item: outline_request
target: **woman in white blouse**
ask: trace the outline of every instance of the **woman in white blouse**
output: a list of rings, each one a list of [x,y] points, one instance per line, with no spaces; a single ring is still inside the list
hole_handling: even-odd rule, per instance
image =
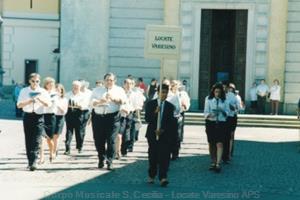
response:
[[[270,89],[270,93],[271,109],[271,115],[278,115],[278,110],[280,98],[280,90],[281,88],[279,84],[279,80],[277,79],[276,78],[273,82],[273,86]]]
[[[46,77],[44,80],[43,85],[44,89],[48,92],[52,105],[49,107],[44,108],[44,115],[43,113],[44,121],[44,125],[45,123],[44,129],[46,134],[45,136],[49,149],[49,159],[51,163],[55,155],[54,152],[54,143],[53,138],[54,134],[54,130],[56,122],[55,114],[56,110],[56,106],[57,94],[55,88],[55,81],[54,79],[50,77]],[[43,164],[44,162],[44,140],[42,140],[40,148],[40,159],[39,164]]]
[[[222,158],[223,150],[223,144],[225,140],[227,128],[226,123],[227,118],[229,111],[229,106],[226,100],[225,92],[222,84],[215,84],[212,88],[210,95],[206,97],[205,102],[204,115],[206,122],[206,132],[209,145],[209,151],[211,158],[211,164],[209,170],[213,170],[218,173],[222,170],[220,164]]]
[[[54,144],[54,149],[53,151],[55,154],[56,157],[58,154],[58,142],[59,137],[61,134],[64,126],[65,120],[64,116],[65,116],[68,110],[68,100],[69,99],[65,98],[65,89],[63,85],[61,84],[56,84],[56,90],[58,97],[57,96],[56,111],[55,115],[56,119],[56,122],[54,132],[53,140]]]

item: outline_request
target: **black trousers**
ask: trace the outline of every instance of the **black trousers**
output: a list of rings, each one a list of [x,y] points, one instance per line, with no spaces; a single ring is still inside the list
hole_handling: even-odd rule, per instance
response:
[[[224,161],[228,161],[230,157],[230,144],[231,136],[232,132],[234,132],[236,128],[237,124],[237,117],[236,115],[232,117],[230,116],[228,116],[226,123],[226,129],[225,136],[223,144],[223,151],[222,160]]]
[[[132,113],[125,117],[123,117],[121,118],[120,123],[121,128],[120,129],[120,133],[122,134],[122,138],[121,153],[122,155],[126,155],[127,153],[127,151],[131,144],[132,138],[131,130],[132,128],[133,119],[133,115]]]
[[[25,136],[25,142],[27,159],[28,159],[29,166],[31,166],[36,163],[36,161],[38,157],[38,153],[41,140],[41,138],[44,126],[43,115],[39,115],[34,113],[25,113],[23,119],[23,124]]]
[[[66,139],[65,143],[66,147],[66,151],[69,151],[73,135],[74,130],[75,131],[76,145],[76,149],[81,149],[83,144],[83,138],[82,134],[81,129],[80,129],[82,125],[81,125],[83,120],[82,119],[82,111],[78,109],[69,109],[65,117],[66,123]]]
[[[258,95],[257,98],[258,96],[257,103],[257,108],[258,114],[265,114],[265,109],[266,99],[265,95],[264,97],[262,97]]]
[[[133,150],[134,145],[135,141],[137,141],[139,131],[138,133],[138,130],[136,128],[137,118],[136,113],[133,113],[132,118],[130,124],[131,124],[130,127],[130,141],[129,141],[127,149],[132,150]]]
[[[157,174],[158,172],[159,180],[166,178],[167,178],[167,174],[169,166],[170,160],[170,148],[169,144],[162,143],[161,141],[149,141],[148,139],[148,146],[149,144],[148,152],[149,166],[148,173],[149,177],[154,178]]]
[[[118,133],[120,129],[120,117],[118,112],[102,115],[97,114],[94,112],[92,112],[92,125],[94,141],[96,149],[98,153],[98,157],[100,162],[103,162],[106,155],[107,163],[112,163],[113,160],[115,155],[115,140]],[[107,148],[105,148],[105,144],[107,144]]]
[[[81,144],[80,147],[81,148],[83,147],[84,139],[86,134],[86,130],[87,124],[91,114],[89,110],[86,110],[82,111],[82,120],[80,128],[80,137],[79,139]]]
[[[177,119],[176,128],[174,129],[176,132],[176,138],[175,136],[173,143],[172,141],[171,151],[172,157],[178,157],[179,153],[179,150],[181,146],[182,136],[182,126],[183,122],[182,119],[183,119],[182,117],[178,117]]]

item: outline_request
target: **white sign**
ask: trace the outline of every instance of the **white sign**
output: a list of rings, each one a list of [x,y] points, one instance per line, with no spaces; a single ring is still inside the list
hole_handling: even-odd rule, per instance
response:
[[[181,28],[176,26],[162,25],[148,25],[146,29],[145,47],[144,52],[145,58],[149,58],[160,59],[165,58],[178,60],[180,58],[181,44],[181,38],[182,30]]]

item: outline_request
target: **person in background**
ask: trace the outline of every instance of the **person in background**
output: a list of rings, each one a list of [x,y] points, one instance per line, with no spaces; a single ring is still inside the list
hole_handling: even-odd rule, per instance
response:
[[[90,119],[91,113],[90,100],[92,92],[89,88],[89,82],[85,81],[86,80],[81,80],[81,86],[80,90],[82,94],[83,98],[82,106],[81,108],[82,116],[82,120],[80,128],[80,137],[82,141],[81,141],[82,143],[81,148],[78,148],[78,153],[81,153],[86,132],[86,127]]]
[[[252,85],[252,87],[251,87],[249,92],[250,98],[250,107],[251,111],[249,111],[253,114],[257,114],[257,88],[256,83],[255,81]]]
[[[271,109],[271,115],[278,115],[278,111],[280,98],[280,90],[281,88],[279,84],[279,80],[277,79],[276,78],[273,82],[273,84],[270,89],[270,93]]]
[[[151,82],[148,87],[147,92],[147,98],[149,101],[152,100],[157,90],[158,84],[156,79],[154,77],[151,81]]]
[[[81,109],[85,106],[85,100],[80,90],[81,86],[82,83],[77,80],[72,82],[72,90],[66,94],[66,98],[68,99],[68,109],[67,113],[65,117],[66,121],[66,138],[65,142],[66,148],[64,155],[70,155],[70,149],[74,130],[75,132],[76,144],[76,148],[80,154],[82,147],[83,143],[83,139],[81,134],[81,130],[83,118],[82,111]]]
[[[103,87],[104,83],[103,80],[97,80],[95,83],[96,88],[99,87]]]
[[[19,96],[17,104],[18,108],[22,108],[24,112],[23,119],[23,123],[25,136],[25,140],[26,152],[29,165],[28,166],[29,170],[32,171],[36,170],[37,166],[36,165],[36,161],[38,157],[38,152],[43,131],[44,127],[44,122],[43,118],[44,108],[51,106],[51,102],[49,93],[44,89],[39,86],[40,80],[40,75],[36,73],[29,74],[29,86],[22,89]]]
[[[212,88],[209,96],[207,96],[205,100],[204,113],[205,120],[206,124],[205,125],[208,143],[209,143],[209,151],[211,159],[211,164],[208,170],[213,170],[217,173],[220,173],[221,169],[220,163],[223,155],[223,144],[225,140],[228,131],[226,127],[227,126],[226,122],[229,110],[229,106],[226,100],[226,95],[222,84],[216,83]]]
[[[23,87],[22,84],[18,83],[16,83],[13,93],[13,100],[15,103],[15,112],[16,112],[15,114],[17,118],[23,117],[22,116],[22,109],[18,108],[17,106],[17,102],[20,92]]]
[[[58,150],[59,136],[61,135],[64,125],[65,120],[65,116],[68,110],[68,100],[69,99],[65,98],[65,89],[63,85],[62,84],[58,84],[56,85],[57,99],[56,106],[57,108],[55,113],[56,121],[53,138],[54,145],[53,150],[54,153],[55,151],[55,156],[59,155],[58,154]]]
[[[265,114],[265,106],[267,98],[269,92],[269,88],[268,85],[265,84],[265,80],[263,78],[260,83],[257,87],[257,98],[258,114]]]
[[[147,87],[145,83],[144,82],[142,77],[139,77],[137,83],[138,86],[142,89],[144,94],[148,93],[147,92]]]

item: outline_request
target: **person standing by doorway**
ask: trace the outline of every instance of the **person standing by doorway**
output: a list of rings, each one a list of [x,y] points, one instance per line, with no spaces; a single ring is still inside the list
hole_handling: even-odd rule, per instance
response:
[[[39,86],[40,80],[40,75],[36,73],[29,74],[29,86],[22,89],[19,96],[17,104],[18,108],[22,108],[24,112],[23,122],[25,137],[26,152],[29,165],[28,167],[30,171],[36,170],[36,161],[38,157],[38,152],[42,134],[44,128],[44,124],[43,117],[44,108],[51,106],[50,96],[47,91]]]
[[[265,109],[267,97],[269,93],[269,89],[268,85],[265,84],[265,79],[262,79],[260,83],[257,87],[257,92],[258,114],[265,114]]]
[[[251,111],[250,109],[251,114],[257,114],[257,86],[255,81],[252,85],[252,87],[251,87],[249,92],[250,98],[250,107]]]
[[[279,84],[279,80],[277,79],[276,78],[273,82],[273,84],[271,88],[270,89],[270,93],[271,109],[271,115],[278,115],[279,104],[280,98],[280,90],[281,88]]]

